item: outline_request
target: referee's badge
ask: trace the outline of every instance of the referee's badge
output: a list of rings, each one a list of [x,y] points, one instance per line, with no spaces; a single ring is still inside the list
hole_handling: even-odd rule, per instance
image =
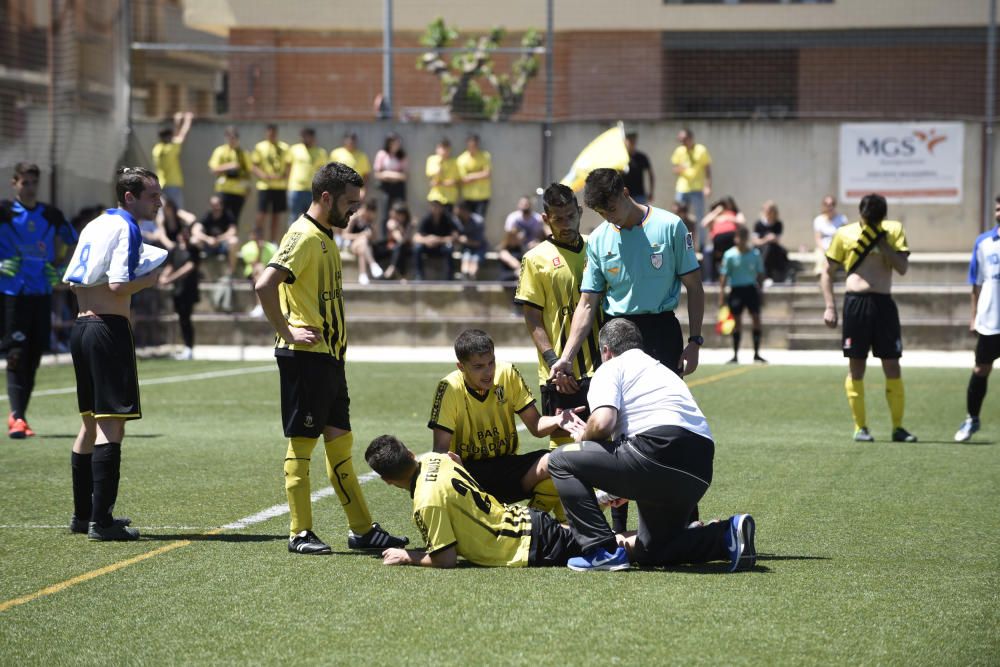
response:
[[[662,254],[655,253],[650,255],[651,263],[654,269],[661,269],[663,262],[663,258]]]
[[[693,250],[694,246],[693,236],[692,233],[688,232],[685,238],[685,247],[689,250]]]
[[[552,258],[552,265],[557,268],[561,266],[562,264],[561,257],[557,256],[556,256]]]

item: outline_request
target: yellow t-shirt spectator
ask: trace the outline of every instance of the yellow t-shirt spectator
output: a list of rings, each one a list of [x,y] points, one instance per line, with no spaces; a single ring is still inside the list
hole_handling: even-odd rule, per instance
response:
[[[172,142],[159,142],[152,148],[152,156],[156,173],[161,187],[183,187],[184,181],[180,161],[182,147],[180,143]]]
[[[329,160],[333,162],[338,162],[346,165],[354,169],[363,179],[367,179],[368,174],[372,171],[368,156],[361,150],[350,151],[345,147],[341,146],[332,150],[329,155]]]
[[[479,151],[474,155],[468,151],[464,151],[456,160],[460,174],[463,179],[469,174],[491,170],[491,154],[486,151]],[[478,201],[489,200],[491,196],[491,178],[487,177],[467,183],[463,183],[461,189],[464,200]]]
[[[321,147],[315,146],[311,148],[302,143],[298,143],[290,147],[288,154],[291,167],[289,173],[287,189],[291,191],[310,191],[313,177],[317,170],[329,162],[327,151]]]
[[[228,144],[224,144],[217,147],[213,152],[208,163],[209,168],[214,170],[220,166],[229,163],[236,163],[238,167],[217,176],[215,183],[215,191],[220,193],[246,196],[251,173],[249,156],[244,150],[232,147]]]
[[[690,151],[683,145],[677,147],[672,154],[671,161],[674,166],[684,166],[683,171],[678,175],[676,183],[676,192],[684,193],[689,192],[699,192],[704,189],[706,168],[711,165],[712,159],[708,150],[703,144],[695,144]]]
[[[426,163],[426,176],[431,180],[431,186],[426,201],[439,201],[445,204],[453,204],[457,202],[459,193],[460,174],[456,160],[452,158],[444,158],[439,155],[435,154],[428,157]],[[444,183],[453,183],[448,186]]]
[[[285,190],[287,186],[287,180],[285,176],[285,170],[288,160],[289,145],[280,141],[276,143],[265,140],[256,144],[252,156],[252,162],[257,168],[266,174],[268,178],[261,178],[256,181],[256,189],[261,190]]]

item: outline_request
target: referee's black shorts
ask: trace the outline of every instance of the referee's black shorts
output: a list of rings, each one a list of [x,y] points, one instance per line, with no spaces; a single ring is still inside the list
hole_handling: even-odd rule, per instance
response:
[[[990,335],[977,334],[977,342],[975,350],[975,365],[992,365],[995,360],[1000,357],[1000,334]]]
[[[77,385],[78,408],[82,415],[90,415],[97,419],[114,418],[129,420],[141,418],[141,411],[133,335],[129,320],[119,315],[99,315],[77,318],[71,332],[70,345]]]
[[[349,411],[350,402],[343,361],[339,361],[327,354],[306,352],[295,352],[290,356],[276,356],[279,371],[282,419],[284,435],[290,437],[319,438],[326,425],[347,431],[351,431]]]
[[[619,318],[631,321],[639,328],[643,342],[643,351],[677,374],[680,374],[680,358],[684,348],[683,336],[680,325],[673,311],[665,311],[660,313],[648,314],[604,315],[606,321]]]
[[[761,304],[760,293],[756,285],[733,286],[727,298],[730,310],[734,316],[741,315],[744,309],[755,315],[760,313]]]
[[[883,359],[899,359],[902,355],[901,329],[897,307],[890,295],[877,293],[847,293],[844,298],[842,343],[844,356],[850,358],[867,358],[870,349],[875,357]]]
[[[548,514],[535,509],[528,509],[532,521],[529,557],[529,566],[535,567],[550,566],[564,566],[570,558],[581,554],[581,550],[569,529],[565,528],[555,519]]]

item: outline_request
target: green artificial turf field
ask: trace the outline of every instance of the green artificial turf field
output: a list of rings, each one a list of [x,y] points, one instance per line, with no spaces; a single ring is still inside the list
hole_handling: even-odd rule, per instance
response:
[[[0,559],[0,660],[4,664],[219,664],[230,663],[539,665],[610,664],[997,664],[1000,660],[1000,514],[1000,379],[986,399],[983,430],[964,446],[950,440],[963,416],[967,370],[906,369],[907,428],[920,437],[919,444],[891,444],[881,374],[875,366],[867,382],[869,422],[877,443],[855,444],[842,386],[845,368],[701,367],[689,381],[717,439],[714,483],[700,506],[703,519],[749,511],[757,520],[758,565],[753,572],[726,574],[723,565],[578,574],[564,568],[510,570],[463,567],[450,572],[383,566],[378,558],[347,552],[345,519],[334,494],[315,500],[315,531],[335,548],[333,556],[301,557],[286,552],[287,514],[247,519],[284,502],[277,376],[273,363],[178,362],[155,360],[140,364],[144,419],[128,425],[117,513],[132,517],[144,538],[135,544],[94,543],[65,529],[71,511],[69,451],[79,425],[70,366],[42,367],[29,416],[37,438],[0,443]],[[369,439],[383,432],[394,432],[419,453],[431,447],[426,423],[435,384],[453,365],[348,363],[357,471],[368,473],[362,454]],[[406,494],[368,476],[364,488],[375,520],[419,543]],[[312,472],[313,490],[329,487],[319,447]],[[522,449],[544,444],[526,435]],[[218,530],[243,518],[245,527]]]

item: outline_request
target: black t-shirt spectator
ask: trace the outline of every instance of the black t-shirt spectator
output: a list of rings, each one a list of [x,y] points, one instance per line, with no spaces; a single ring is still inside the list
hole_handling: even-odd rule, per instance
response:
[[[172,283],[172,297],[192,303],[199,301],[199,254],[190,246],[183,248],[178,245],[169,251],[167,260],[174,271],[179,269],[188,262],[193,262],[194,269],[178,280]]]
[[[762,238],[772,233],[781,236],[783,232],[783,225],[780,220],[776,220],[772,225],[768,225],[765,220],[759,220],[755,223],[754,232],[757,238]]]
[[[461,229],[455,220],[450,215],[445,214],[436,220],[432,214],[428,214],[420,220],[418,227],[418,234],[426,236],[434,236],[449,237],[456,232],[461,232]]]
[[[623,174],[624,185],[628,188],[631,195],[646,197],[644,173],[652,168],[647,155],[639,151],[635,151],[630,157],[628,173]]]
[[[236,220],[230,210],[223,209],[222,215],[217,218],[212,216],[211,212],[206,213],[200,221],[204,229],[205,234],[215,237],[223,234],[232,226],[236,224]]]

